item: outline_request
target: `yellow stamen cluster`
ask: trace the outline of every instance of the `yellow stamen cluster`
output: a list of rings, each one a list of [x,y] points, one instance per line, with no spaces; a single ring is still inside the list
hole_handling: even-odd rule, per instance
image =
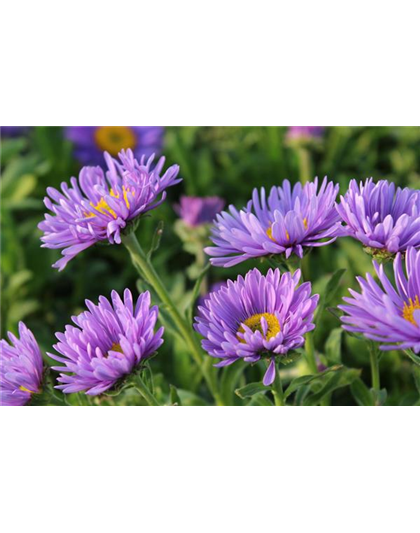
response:
[[[133,131],[130,127],[122,126],[107,126],[103,127],[99,127],[95,130],[94,139],[97,146],[100,150],[109,152],[112,156],[116,156],[123,149],[135,148],[136,142],[136,137]]]
[[[22,391],[27,392],[31,394],[34,394],[34,391],[32,391],[23,386],[21,386],[18,388]]]
[[[266,341],[276,336],[281,330],[279,322],[275,315],[268,313],[258,313],[246,319],[243,323],[254,332],[259,330],[264,336],[264,333],[261,324],[261,318],[264,317],[267,323],[268,330],[267,328]],[[243,333],[246,331],[244,329],[241,325],[237,333]],[[241,342],[245,343],[245,340],[238,336],[237,338]]]
[[[274,242],[276,242],[272,234],[272,225],[270,225],[266,232],[267,236]],[[308,229],[308,222],[306,216],[303,220],[303,224],[306,230]],[[286,238],[289,242],[290,239],[290,236],[288,231],[286,229]]]
[[[97,211],[103,214],[110,214],[114,218],[118,218],[114,210],[110,208],[105,199],[101,198],[96,204],[90,201],[90,206]],[[124,186],[122,187],[123,195],[127,208],[129,208],[130,204],[128,200],[128,196],[129,190]],[[119,193],[115,193],[112,188],[110,190],[110,195],[113,197],[118,199],[120,197]],[[90,212],[86,212],[84,216],[91,217],[96,217],[95,213]],[[134,189],[130,192],[134,197]]]
[[[420,303],[419,298],[417,295],[414,300],[414,302],[410,297],[409,302],[410,303],[405,302],[402,314],[403,318],[408,321],[417,326],[417,323],[413,315],[415,310],[420,310]]]
[[[114,351],[116,352],[123,353],[123,351],[119,343],[113,343],[110,349],[110,351]]]

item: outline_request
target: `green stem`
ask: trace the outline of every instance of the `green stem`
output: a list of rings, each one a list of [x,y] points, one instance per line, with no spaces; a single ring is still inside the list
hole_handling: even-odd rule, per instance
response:
[[[133,384],[137,391],[141,394],[148,404],[150,406],[158,406],[160,405],[154,396],[149,390],[143,380],[139,374],[137,374],[133,376]]]
[[[300,146],[296,148],[299,164],[299,170],[300,180],[303,186],[306,182],[311,180],[311,161],[310,154],[307,148]]]
[[[133,232],[121,238],[123,243],[129,251],[133,263],[140,275],[151,285],[170,315],[176,327],[183,338],[193,358],[203,375],[208,387],[218,404],[222,405],[221,397],[215,389],[209,374],[203,366],[203,356],[199,342],[191,326],[181,314],[171,298],[165,286],[138,242],[134,232]]]
[[[278,370],[276,366],[276,370],[275,379],[272,386],[272,391],[274,398],[276,407],[277,406],[285,406],[283,389],[279,369]]]
[[[306,333],[305,350],[307,362],[309,367],[310,371],[314,374],[318,373],[318,369],[315,356],[315,351],[313,337],[313,331]]]
[[[370,355],[370,360],[372,380],[372,387],[375,391],[379,392],[380,388],[380,378],[379,369],[378,350],[376,344],[372,344],[369,349]]]

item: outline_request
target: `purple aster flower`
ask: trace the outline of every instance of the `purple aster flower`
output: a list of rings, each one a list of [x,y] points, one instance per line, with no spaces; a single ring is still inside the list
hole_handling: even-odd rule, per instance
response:
[[[71,186],[65,183],[61,185],[62,192],[50,187],[46,190],[50,198],[46,197],[44,203],[54,215],[46,214],[45,219],[37,226],[45,233],[41,239],[47,248],[62,249],[63,257],[52,266],[62,270],[70,260],[83,250],[100,241],[107,241],[112,244],[121,242],[121,233],[129,223],[162,203],[166,196],[165,189],[179,183],[181,179],[176,179],[179,171],[178,165],[172,165],[161,178],[160,175],[166,158],[161,157],[156,166],[152,168],[153,155],[146,162],[143,156],[139,162],[135,159],[132,150],[120,151],[119,162],[105,153],[108,170],[104,173],[100,167],[85,167],[80,171],[79,179],[71,178]]]
[[[205,338],[202,342],[203,349],[211,356],[222,360],[214,366],[221,367],[229,365],[240,359],[250,363],[255,363],[263,357],[270,358],[270,363],[263,380],[264,385],[270,385],[275,379],[275,357],[283,355],[302,346],[305,342],[304,334],[314,329],[313,314],[318,302],[318,295],[311,296],[311,285],[308,281],[297,287],[301,274],[299,269],[292,276],[289,272],[281,275],[279,269],[269,270],[265,277],[255,268],[244,277],[240,276],[233,283],[230,279],[225,286],[210,295],[199,309],[199,315],[196,319],[195,329]]]
[[[192,227],[213,222],[215,217],[223,208],[225,204],[224,200],[216,196],[212,197],[194,197],[182,196],[180,200],[180,205],[175,207],[177,212],[185,223]]]
[[[99,165],[103,163],[102,155],[105,150],[113,156],[117,156],[121,150],[131,149],[136,158],[140,159],[144,154],[147,159],[154,153],[158,153],[162,150],[164,127],[153,127],[113,126],[74,126],[65,128],[65,136],[74,143],[75,156],[81,163],[91,165]]]
[[[0,133],[1,137],[5,138],[8,137],[17,137],[25,134],[27,131],[29,127],[27,126],[1,126],[0,129]]]
[[[27,328],[23,322],[19,322],[19,334],[20,338],[15,337],[11,332],[7,333],[11,344],[4,340],[0,340],[0,405],[5,406],[21,406],[26,404],[31,398],[32,394],[41,392],[41,388],[43,372],[43,362],[40,350],[36,341],[31,331]]]
[[[314,247],[326,245],[334,241],[340,225],[340,219],[335,208],[335,201],[338,191],[338,186],[324,179],[318,192],[318,178],[308,183],[303,186],[298,182],[292,189],[289,180],[284,180],[282,187],[272,187],[268,199],[264,188],[259,192],[255,188],[252,197],[246,208],[238,212],[233,205],[229,207],[230,213],[224,211],[216,217],[215,227],[213,229],[212,241],[217,246],[204,248],[207,254],[214,257],[210,260],[213,265],[229,267],[251,258],[275,254],[285,254],[286,260],[293,253],[302,259],[304,247]]]
[[[407,250],[405,264],[406,276],[402,264],[402,256],[399,252],[393,261],[395,289],[385,273],[383,266],[373,261],[374,267],[379,279],[380,284],[375,281],[370,274],[366,274],[366,279],[359,277],[357,279],[361,288],[361,294],[349,288],[352,298],[342,298],[347,304],[338,306],[345,314],[341,318],[345,330],[361,333],[368,339],[382,343],[388,343],[379,345],[381,350],[406,349],[413,349],[417,354],[420,350],[420,252],[411,247]]]
[[[61,373],[57,381],[61,384],[55,387],[66,393],[85,391],[89,395],[99,395],[113,386],[118,379],[132,372],[134,368],[152,355],[162,344],[163,327],[154,332],[158,314],[158,306],[150,307],[150,292],[141,293],[134,307],[132,293],[127,288],[124,292],[124,301],[114,290],[111,294],[112,302],[100,295],[98,306],[86,299],[88,310],[72,318],[77,327],[67,325],[64,333],[56,333],[59,343],[53,347],[63,357],[53,354],[48,355],[66,366],[51,367]]]
[[[288,128],[287,137],[289,139],[304,139],[306,140],[316,138],[322,138],[324,131],[324,127],[318,126],[291,126]]]
[[[347,225],[342,228],[342,234],[352,237],[362,242],[374,255],[391,254],[406,250],[408,246],[420,247],[420,196],[418,192],[408,188],[396,189],[395,184],[382,179],[376,185],[371,177],[359,185],[356,180],[351,180],[349,189],[337,207],[338,212]]]

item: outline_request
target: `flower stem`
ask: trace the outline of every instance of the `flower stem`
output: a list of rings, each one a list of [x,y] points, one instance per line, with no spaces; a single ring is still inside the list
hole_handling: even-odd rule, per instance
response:
[[[379,392],[380,388],[380,380],[379,367],[378,350],[376,344],[372,343],[369,348],[370,356],[370,360],[372,380],[372,387],[375,391]]]
[[[297,154],[299,163],[299,172],[300,180],[303,186],[307,181],[310,181],[311,177],[311,161],[310,154],[307,148],[300,146],[296,149]]]
[[[274,381],[272,385],[272,391],[274,398],[276,407],[277,406],[285,406],[283,389],[279,369],[276,368],[275,380]]]
[[[148,404],[150,406],[158,406],[160,405],[154,396],[149,390],[140,375],[141,374],[137,374],[133,376],[133,384],[137,391],[141,394]]]
[[[203,364],[203,354],[198,340],[191,326],[181,314],[173,301],[158,274],[149,260],[138,242],[134,232],[122,237],[123,243],[129,251],[133,263],[140,275],[149,283],[165,306],[179,332],[185,341],[188,348],[194,360],[198,366],[206,382],[209,389],[216,401],[218,405],[222,405],[221,397],[216,390],[209,374]]]
[[[306,332],[305,350],[307,362],[309,367],[310,371],[314,374],[318,373],[318,369],[315,356],[315,351],[313,338],[313,334],[312,332],[308,332],[307,334]]]

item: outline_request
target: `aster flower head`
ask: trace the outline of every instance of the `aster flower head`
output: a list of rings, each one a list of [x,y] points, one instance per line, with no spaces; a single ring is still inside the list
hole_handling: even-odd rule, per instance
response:
[[[64,365],[51,368],[61,373],[56,388],[66,393],[85,391],[89,395],[99,395],[114,385],[118,379],[131,373],[133,369],[152,355],[162,344],[163,327],[154,332],[158,314],[158,306],[150,307],[150,292],[142,292],[134,305],[131,292],[126,288],[123,301],[116,291],[111,292],[111,302],[103,296],[99,297],[98,306],[86,299],[88,310],[72,318],[75,326],[67,325],[64,333],[57,333],[56,336],[59,341],[53,348],[61,355],[47,354]]]
[[[305,247],[316,247],[326,245],[335,240],[340,224],[340,218],[335,209],[335,201],[338,191],[338,185],[334,185],[325,178],[318,191],[318,178],[312,182],[307,182],[303,187],[299,182],[292,187],[287,179],[281,187],[272,187],[267,199],[264,187],[260,192],[254,188],[252,199],[244,210],[237,211],[234,206],[229,206],[229,212],[223,212],[217,216],[212,234],[212,240],[215,246],[205,248],[206,253],[212,257],[211,264],[218,266],[229,267],[248,259],[262,256],[283,254],[287,260],[293,253],[302,259]]]
[[[373,261],[374,268],[379,279],[379,283],[374,280],[370,274],[366,274],[366,279],[362,277],[357,278],[362,293],[349,289],[352,298],[344,297],[345,305],[337,306],[346,314],[341,317],[344,329],[353,332],[361,333],[368,339],[382,343],[379,348],[383,351],[397,349],[411,349],[417,353],[420,351],[420,252],[411,247],[406,251],[405,266],[406,274],[404,271],[401,252],[397,254],[393,262],[394,278],[393,283],[388,279],[383,266]]]
[[[0,129],[0,135],[2,138],[11,137],[17,137],[26,134],[29,128],[28,126],[1,126]]]
[[[217,214],[222,210],[225,204],[224,200],[216,196],[210,197],[202,197],[182,196],[180,200],[180,204],[175,208],[180,217],[188,226],[195,227],[204,224],[208,224],[212,222]]]
[[[368,252],[375,256],[386,257],[406,250],[409,246],[420,247],[420,197],[419,192],[408,188],[401,189],[386,180],[382,180],[375,184],[371,177],[364,182],[358,184],[356,180],[351,180],[349,188],[345,196],[341,196],[341,202],[337,207],[337,211],[346,224],[342,229],[342,235],[350,236],[362,242]]]
[[[52,266],[61,271],[69,261],[82,251],[100,241],[107,241],[112,244],[121,242],[121,233],[125,230],[141,216],[160,205],[166,197],[166,189],[180,182],[177,178],[179,170],[178,165],[173,165],[160,177],[166,158],[161,157],[155,167],[152,167],[153,155],[146,161],[144,156],[137,162],[131,149],[119,153],[119,162],[105,152],[106,173],[99,167],[83,167],[78,178],[71,178],[70,185],[62,183],[61,192],[51,187],[46,190],[49,196],[44,199],[45,206],[54,214],[46,214],[45,219],[37,226],[45,233],[41,239],[45,248],[62,249],[63,257]]]
[[[270,385],[275,379],[275,358],[303,346],[305,333],[314,329],[313,316],[318,300],[318,295],[311,296],[311,285],[308,281],[298,287],[301,273],[299,269],[292,275],[288,273],[281,274],[279,269],[269,270],[265,277],[255,268],[246,274],[245,278],[239,276],[236,281],[229,280],[226,285],[211,294],[199,308],[199,314],[196,318],[195,329],[203,336],[202,347],[211,356],[222,360],[214,366],[221,367],[229,365],[240,359],[250,363],[255,363],[263,357],[270,358],[270,363],[263,380],[264,385]]]
[[[41,393],[43,370],[43,361],[39,347],[31,331],[27,328],[23,322],[19,322],[19,338],[9,332],[8,335],[11,345],[5,340],[0,340],[0,405],[5,406],[22,406],[30,401],[32,394]]]
[[[324,132],[324,127],[320,126],[289,126],[287,134],[287,138],[290,140],[304,140],[317,139],[322,137]]]
[[[104,151],[108,152],[112,156],[117,156],[120,151],[130,149],[132,150],[136,158],[140,159],[143,154],[147,158],[155,153],[159,153],[162,149],[164,129],[163,127],[109,126],[74,126],[65,128],[65,137],[74,143],[75,156],[81,163],[89,165],[98,165],[102,164],[102,156]]]

